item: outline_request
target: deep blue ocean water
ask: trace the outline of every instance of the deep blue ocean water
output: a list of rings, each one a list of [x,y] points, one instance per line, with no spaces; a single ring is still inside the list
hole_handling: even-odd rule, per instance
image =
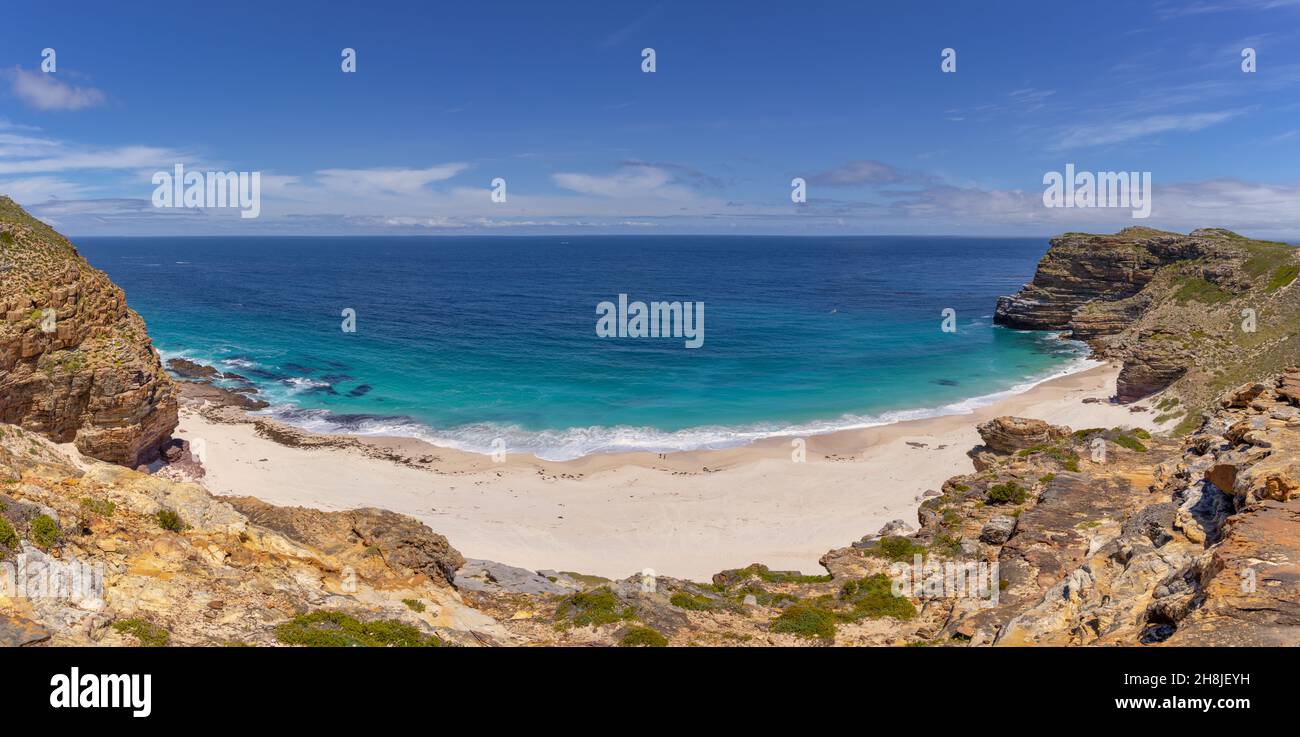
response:
[[[527,451],[558,460],[592,452],[718,447],[780,432],[819,432],[960,410],[1066,370],[1080,361],[1079,347],[1045,334],[1012,331],[991,325],[995,299],[1028,281],[1047,244],[1044,239],[865,237],[572,236],[568,237],[258,237],[76,238],[78,250],[121,285],[164,357],[184,356],[253,380],[276,415],[313,430],[413,435],[447,446],[486,452],[500,436],[509,452]],[[704,346],[688,350],[680,338],[598,338],[596,305],[624,293],[634,300],[704,302]],[[957,333],[940,330],[944,307],[957,311]],[[344,307],[357,310],[356,333],[341,330]]]

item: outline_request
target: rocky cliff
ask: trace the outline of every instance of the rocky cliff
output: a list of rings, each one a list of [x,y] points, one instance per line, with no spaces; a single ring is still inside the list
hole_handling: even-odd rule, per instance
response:
[[[1252,240],[1222,229],[1202,229],[1187,235],[1130,227],[1114,235],[1068,234],[1053,239],[1031,282],[1016,295],[999,299],[994,322],[1019,329],[1068,331],[1073,338],[1088,341],[1099,356],[1124,361],[1118,385],[1118,400],[1133,401],[1170,388],[1161,409],[1186,420],[1183,431],[1200,424],[1201,412],[1216,394],[1255,375],[1277,371],[1300,360],[1300,344],[1290,338],[1300,329],[1300,291],[1293,283],[1300,270],[1300,254],[1287,244]]]
[[[89,265],[66,239],[21,210],[11,199],[0,197],[0,344],[0,422],[13,424],[59,442],[74,442],[85,455],[133,467],[153,459],[178,423],[174,385],[162,368],[139,315],[128,308],[122,292],[103,273]]]

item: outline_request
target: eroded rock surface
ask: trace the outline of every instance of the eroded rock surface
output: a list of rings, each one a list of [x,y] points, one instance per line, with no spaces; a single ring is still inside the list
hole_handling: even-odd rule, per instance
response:
[[[0,422],[15,424],[59,442],[73,442],[88,456],[133,467],[153,459],[178,424],[174,385],[161,365],[138,314],[128,308],[124,295],[103,273],[89,265],[66,239],[24,212],[7,197],[0,197],[0,348]]]

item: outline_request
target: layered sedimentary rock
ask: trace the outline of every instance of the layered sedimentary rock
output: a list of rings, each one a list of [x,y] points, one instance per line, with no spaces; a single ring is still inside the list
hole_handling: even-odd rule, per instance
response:
[[[1119,401],[1134,401],[1178,384],[1175,394],[1188,408],[1198,408],[1215,394],[1255,370],[1275,371],[1300,358],[1300,348],[1285,344],[1295,329],[1300,303],[1292,284],[1300,267],[1295,249],[1285,244],[1252,240],[1222,229],[1201,229],[1187,235],[1132,227],[1113,235],[1070,233],[1053,239],[1032,280],[1016,295],[999,298],[994,322],[1018,329],[1069,331],[1072,338],[1088,341],[1098,356],[1123,361],[1117,392]]]
[[[59,442],[74,442],[83,453],[102,460],[133,466],[153,459],[178,423],[174,384],[164,372],[139,315],[128,307],[122,292],[102,272],[90,266],[64,238],[25,213],[8,198],[0,197],[0,352],[0,422],[15,424]]]
[[[252,499],[216,499],[198,484],[176,482],[84,457],[18,427],[0,424],[0,646],[97,645],[273,645],[296,641],[283,628],[312,614],[349,617],[359,622],[382,622],[381,631],[401,640],[469,644],[509,643],[510,636],[492,619],[464,605],[449,578],[464,561],[445,539],[412,519],[378,510],[335,512],[272,507]],[[27,587],[55,579],[67,583],[62,596],[26,595]],[[325,638],[338,634],[328,619],[322,626]],[[26,581],[11,580],[17,570]]]

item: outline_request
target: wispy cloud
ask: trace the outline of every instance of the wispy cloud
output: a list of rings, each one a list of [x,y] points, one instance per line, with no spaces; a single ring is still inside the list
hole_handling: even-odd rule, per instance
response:
[[[828,170],[815,174],[808,178],[809,183],[826,186],[853,186],[887,184],[923,184],[933,182],[932,178],[927,175],[900,170],[888,164],[873,160],[854,160]]]
[[[13,94],[30,107],[44,111],[68,111],[103,105],[107,100],[107,96],[97,88],[75,86],[61,81],[56,74],[25,70],[20,67],[14,67],[9,74]]]
[[[467,163],[445,163],[422,169],[379,168],[375,169],[327,169],[316,172],[317,180],[320,185],[330,190],[348,190],[358,192],[374,192],[396,194],[409,194],[421,191],[432,183],[449,180],[469,168]]]
[[[25,173],[48,173],[78,170],[112,170],[169,167],[176,162],[186,161],[185,154],[175,150],[157,147],[137,145],[103,149],[85,149],[69,150],[60,144],[54,146],[57,150],[49,155],[39,155],[33,158],[23,158],[21,154],[6,156],[4,151],[0,151],[0,174]]]
[[[1195,132],[1223,122],[1242,114],[1243,110],[1227,110],[1223,111],[1158,115],[1111,122],[1086,124],[1066,127],[1059,136],[1054,148],[1062,150],[1127,142],[1153,135],[1172,132]]]
[[[1300,7],[1300,0],[1230,0],[1219,2],[1205,0],[1201,1],[1175,0],[1161,4],[1157,9],[1157,15],[1166,19],[1235,11],[1264,11]]]
[[[641,164],[626,164],[612,174],[605,175],[565,172],[553,174],[552,179],[559,187],[582,194],[611,198],[635,198],[639,197],[676,198],[691,196],[691,190],[675,183],[675,177],[663,167]]]

